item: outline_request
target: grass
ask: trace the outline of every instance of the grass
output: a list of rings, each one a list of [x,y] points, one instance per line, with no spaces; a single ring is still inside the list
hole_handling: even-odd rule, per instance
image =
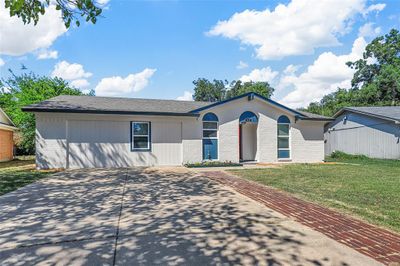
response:
[[[234,174],[250,180],[288,192],[306,200],[314,202],[324,206],[330,207],[365,220],[368,222],[400,232],[400,160],[388,160],[372,159],[362,156],[351,156],[343,154],[335,154],[327,160],[328,164],[290,164],[274,168],[261,169],[229,170]]]
[[[0,162],[0,195],[13,191],[19,188],[27,185],[47,176],[52,173],[56,172],[55,170],[47,171],[43,171],[35,170],[35,162],[33,156],[26,156],[24,157],[20,157],[9,162]]]

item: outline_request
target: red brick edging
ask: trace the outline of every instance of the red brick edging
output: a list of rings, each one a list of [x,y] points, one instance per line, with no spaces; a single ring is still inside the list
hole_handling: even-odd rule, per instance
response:
[[[354,249],[382,263],[387,264],[394,262],[400,262],[400,235],[363,222],[327,208],[297,198],[269,187],[231,175],[225,172],[219,171],[211,171],[204,174],[211,179],[228,186],[240,193],[263,204],[268,207],[277,211],[284,215],[292,218],[298,222],[324,234],[329,237]]]

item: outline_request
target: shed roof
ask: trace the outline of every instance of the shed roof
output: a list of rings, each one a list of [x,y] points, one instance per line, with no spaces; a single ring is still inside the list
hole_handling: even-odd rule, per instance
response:
[[[335,118],[342,114],[342,113],[347,111],[349,112],[353,112],[362,114],[379,118],[386,120],[395,121],[399,121],[400,123],[400,106],[373,106],[371,107],[347,107],[342,109],[334,115]]]

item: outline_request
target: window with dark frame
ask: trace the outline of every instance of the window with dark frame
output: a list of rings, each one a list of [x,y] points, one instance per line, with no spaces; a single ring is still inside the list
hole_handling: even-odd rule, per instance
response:
[[[290,121],[288,117],[283,115],[279,117],[278,121],[277,130],[277,135],[278,159],[289,159],[291,158],[290,151]]]
[[[218,158],[218,117],[213,113],[208,113],[204,115],[203,120],[203,131],[202,129],[203,134],[202,139],[203,137],[203,160],[217,160]]]
[[[149,151],[151,147],[151,139],[150,134],[151,130],[151,126],[150,122],[131,122],[132,142],[131,147],[133,151]]]

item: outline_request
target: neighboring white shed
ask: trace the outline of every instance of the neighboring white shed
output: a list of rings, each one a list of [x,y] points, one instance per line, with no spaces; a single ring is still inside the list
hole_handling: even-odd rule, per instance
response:
[[[335,120],[325,127],[325,154],[328,155],[335,151],[341,151],[349,154],[360,155],[365,155],[372,158],[400,159],[400,106],[388,106],[384,107],[352,107],[344,108],[334,115]]]

